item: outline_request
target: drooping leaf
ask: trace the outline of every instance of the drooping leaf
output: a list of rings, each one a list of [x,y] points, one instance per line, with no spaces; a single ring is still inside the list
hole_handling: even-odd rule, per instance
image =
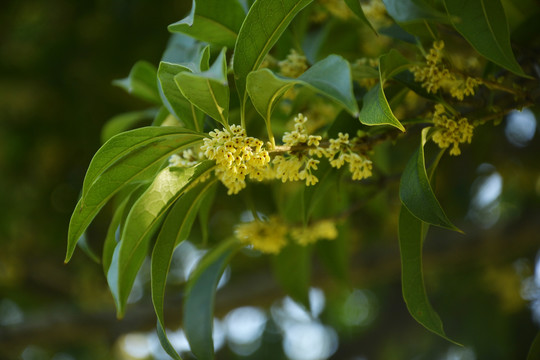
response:
[[[290,297],[297,302],[301,304],[308,310],[310,309],[309,299],[309,295],[311,268],[311,248],[295,244],[291,244],[286,247],[277,255],[273,257],[272,262],[274,274],[279,283]]]
[[[197,65],[194,59],[196,59],[204,46],[204,44],[189,36],[181,33],[172,33],[170,37],[165,50],[160,61],[169,63],[180,64],[192,69]]]
[[[166,168],[159,173],[148,188],[135,203],[130,211],[123,229],[119,245],[118,264],[118,296],[117,303],[119,317],[124,314],[126,303],[138,271],[147,253],[149,241],[171,207],[178,200],[199,181],[213,170],[214,161],[204,161],[190,168]]]
[[[349,8],[360,20],[371,28],[376,35],[377,31],[369,21],[366,16],[362,8],[359,0],[345,0],[345,2]]]
[[[399,243],[401,259],[402,277],[402,291],[404,300],[410,313],[415,320],[429,330],[447,340],[456,344],[453,340],[449,339],[444,332],[442,322],[439,316],[432,307],[427,296],[424,283],[422,260],[422,248],[423,240],[427,232],[428,225],[411,214],[404,205],[402,205],[399,218]]]
[[[453,25],[456,29],[477,51],[488,59],[518,75],[522,76],[526,76],[515,58],[511,48],[509,30],[503,6],[499,0],[445,0],[444,3]]]
[[[167,158],[176,152],[194,145],[202,140],[203,135],[179,127],[145,127],[122,133],[112,138],[99,149],[90,163],[83,185],[82,197],[77,204],[71,218],[68,233],[68,244],[65,262],[69,260],[80,237],[103,206],[119,191],[126,185],[149,178],[157,172]]]
[[[257,0],[251,7],[240,29],[234,49],[233,62],[233,68],[235,76],[236,87],[240,98],[241,108],[243,109],[247,100],[246,85],[247,75],[252,71],[257,70],[265,57],[298,12],[314,0],[283,0],[279,1],[267,0]]]
[[[181,92],[174,80],[175,76],[183,72],[191,73],[190,69],[183,65],[173,64],[165,62],[161,62],[158,69],[159,89],[164,105],[166,106],[170,113],[174,114],[187,128],[197,131],[201,131],[204,118],[204,114],[191,103]]]
[[[156,108],[151,108],[144,110],[125,113],[115,116],[108,121],[107,122],[102,129],[101,135],[101,139],[102,143],[104,143],[111,138],[116,135],[120,133],[131,129],[137,124],[141,123],[145,120],[153,119],[157,115],[158,111]]]
[[[155,104],[161,104],[161,100],[158,92],[157,79],[157,69],[151,63],[144,61],[138,61],[132,68],[129,74],[126,78],[113,81],[113,85],[120,87],[127,91],[130,94]]]
[[[215,182],[215,178],[213,181],[202,182],[186,193],[178,200],[169,213],[163,224],[153,249],[151,264],[151,284],[152,300],[158,321],[157,325],[158,329],[162,334],[160,341],[170,356],[176,359],[178,355],[170,344],[166,335],[164,313],[164,298],[166,282],[174,250],[179,243],[187,238],[197,214],[202,201],[209,190]]]
[[[411,213],[419,219],[427,223],[453,230],[461,231],[453,225],[447,217],[440,205],[433,192],[426,170],[424,150],[428,128],[422,130],[421,143],[418,149],[412,156],[402,174],[400,185],[400,197],[403,204]]]
[[[186,295],[183,307],[183,325],[192,353],[200,360],[212,360],[214,357],[214,347],[212,338],[214,305],[217,285],[222,274],[230,259],[239,247],[238,242],[235,239],[226,241],[211,251],[202,259],[189,280],[186,290]]]
[[[245,16],[244,10],[237,0],[193,0],[190,14],[185,18],[168,26],[168,30],[172,32],[179,32],[209,43],[232,48],[234,45],[243,20]]]
[[[88,243],[87,239],[86,234],[83,234],[80,238],[78,244],[80,249],[93,261],[98,264],[100,263],[100,257],[96,254],[95,250],[92,249]]]
[[[229,98],[229,87],[227,81],[226,49],[224,48],[209,70],[197,74],[186,72],[182,72],[174,77],[175,82],[182,93],[191,103],[213,118],[217,121],[224,125],[228,124]]]
[[[442,12],[432,7],[430,4],[423,0],[382,0],[385,6],[389,15],[397,22],[403,23],[416,22],[421,22],[425,20],[432,20],[442,22],[448,22],[446,15]]]

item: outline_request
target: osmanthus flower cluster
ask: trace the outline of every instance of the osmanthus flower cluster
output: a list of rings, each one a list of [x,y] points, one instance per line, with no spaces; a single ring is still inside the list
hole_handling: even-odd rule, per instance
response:
[[[269,254],[277,254],[291,241],[300,245],[305,246],[312,244],[322,239],[333,240],[337,238],[338,234],[335,222],[331,220],[321,220],[305,226],[290,226],[277,216],[271,216],[266,220],[256,219],[252,221],[240,224],[236,226],[235,233],[236,238],[241,242],[250,246],[254,249]]]
[[[433,141],[439,145],[439,147],[444,149],[451,146],[450,155],[454,155],[456,156],[461,154],[461,150],[459,148],[459,143],[471,143],[474,128],[466,118],[457,118],[449,117],[444,106],[441,104],[435,104],[435,111],[433,115],[433,122],[436,128],[432,138]]]
[[[265,148],[262,140],[247,136],[245,129],[238,125],[232,125],[229,129],[215,130],[209,133],[209,138],[203,139],[204,143],[200,149],[202,154],[208,159],[216,161],[216,167],[215,174],[227,188],[229,195],[237,194],[246,187],[246,178],[259,181],[277,179],[283,182],[292,181],[305,181],[306,186],[315,185],[319,180],[312,172],[318,169],[319,158],[326,158],[331,166],[338,169],[347,164],[353,180],[361,180],[372,175],[372,162],[365,155],[355,151],[355,145],[358,138],[349,139],[349,134],[339,133],[337,138],[322,143],[322,136],[308,134],[305,124],[309,120],[304,115],[298,114],[294,119],[294,130],[290,132],[285,132],[282,138],[284,145],[270,151]],[[175,161],[179,164],[189,154],[175,157]],[[270,153],[276,153],[271,160]]]
[[[443,41],[434,41],[433,46],[425,56],[426,64],[421,66],[415,66],[411,69],[417,82],[421,82],[423,87],[430,93],[436,93],[441,89],[448,93],[453,97],[461,101],[466,96],[474,95],[476,88],[482,83],[481,79],[463,75],[453,72],[446,67],[443,61],[443,50],[445,45]]]

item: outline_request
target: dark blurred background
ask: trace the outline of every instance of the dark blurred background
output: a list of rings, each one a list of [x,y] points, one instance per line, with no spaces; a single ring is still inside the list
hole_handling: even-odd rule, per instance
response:
[[[146,60],[157,65],[168,39],[167,25],[180,19],[189,11],[191,0],[155,1],[145,0],[75,1],[62,0],[34,1],[7,1],[0,4],[0,359],[44,360],[101,359],[151,359],[149,349],[136,353],[156,322],[147,294],[129,310],[126,318],[118,322],[102,269],[79,250],[69,264],[63,265],[68,224],[90,159],[100,145],[100,131],[106,120],[119,113],[148,107],[111,84],[113,79],[124,78],[137,60]],[[540,174],[538,158],[540,147],[536,116],[531,112],[514,120],[506,119],[501,125],[476,134],[472,146],[465,148],[462,157],[442,160],[438,193],[453,220],[468,233],[464,236],[435,229],[426,244],[425,266],[429,293],[450,334],[468,347],[456,347],[423,329],[407,313],[400,292],[399,256],[395,229],[397,182],[366,207],[358,222],[369,228],[360,245],[353,246],[352,277],[357,289],[345,295],[333,289],[323,274],[313,282],[327,292],[314,289],[313,302],[322,310],[321,320],[334,326],[321,327],[318,321],[302,330],[304,335],[329,340],[328,348],[316,356],[340,359],[523,359],[537,331],[540,318],[540,271],[535,254],[540,246]],[[251,350],[233,345],[218,353],[218,358],[279,359],[286,357],[312,360],[300,346],[291,351],[292,336],[280,322],[304,316],[287,301],[277,300],[283,295],[269,276],[266,267],[252,275],[250,268],[255,260],[242,256],[239,261],[244,263],[232,277],[231,285],[218,302],[217,316],[231,320],[234,308],[243,309],[245,327],[263,318],[264,344]],[[100,240],[106,230],[109,213],[98,216],[88,236]],[[141,332],[127,338],[121,336],[134,331]],[[254,311],[246,305],[261,305]],[[235,341],[229,328],[229,343]]]

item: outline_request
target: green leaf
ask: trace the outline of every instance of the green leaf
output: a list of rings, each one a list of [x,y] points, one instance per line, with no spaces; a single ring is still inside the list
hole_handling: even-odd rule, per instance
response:
[[[330,275],[343,285],[351,285],[350,273],[349,272],[350,243],[349,239],[350,233],[346,233],[346,229],[343,227],[338,227],[338,236],[336,239],[319,241],[315,244],[317,256],[325,267]]]
[[[268,122],[275,106],[283,94],[291,87],[297,84],[306,86],[336,101],[343,106],[354,116],[358,116],[358,107],[354,95],[352,87],[351,74],[349,63],[341,57],[336,55],[331,55],[326,58],[318,62],[297,78],[288,78],[276,75],[270,69],[260,69],[249,74],[247,78],[247,90],[256,109],[263,117]]]
[[[126,132],[113,137],[100,148],[94,156],[89,166],[83,185],[82,197],[77,204],[71,218],[68,233],[68,244],[65,262],[69,260],[80,237],[103,206],[119,191],[126,185],[149,178],[155,174],[169,156],[183,149],[191,147],[201,141],[204,136],[183,128],[173,127],[145,127]]]
[[[138,61],[131,70],[127,78],[117,80],[113,81],[113,85],[120,87],[127,91],[130,94],[155,104],[161,104],[161,100],[158,92],[157,79],[157,69],[151,63],[144,61]]]
[[[388,13],[396,22],[404,23],[417,22],[422,22],[426,20],[432,20],[445,23],[448,22],[446,15],[433,7],[423,0],[383,0]]]
[[[461,35],[481,54],[498,65],[503,67],[520,76],[526,76],[515,58],[511,48],[509,30],[508,25],[503,7],[499,0],[445,0],[444,2],[452,24]]]
[[[179,243],[187,238],[202,202],[210,188],[215,184],[215,178],[213,181],[200,183],[186,193],[177,201],[164,222],[157,239],[152,253],[151,268],[151,285],[152,299],[158,322],[157,326],[162,335],[160,341],[165,349],[173,358],[177,358],[177,353],[170,344],[166,335],[164,313],[164,298],[166,283],[174,250]],[[173,353],[170,352],[171,348]]]
[[[378,83],[370,89],[363,97],[363,106],[360,112],[359,117],[360,123],[371,126],[382,125],[388,125],[393,126],[405,132],[405,128],[393,114],[380,83]]]
[[[234,239],[222,243],[207,254],[201,261],[190,278],[186,290],[186,295],[183,308],[183,326],[192,352],[198,360],[212,360],[214,357],[214,348],[212,339],[214,306],[216,290],[219,280],[226,266],[233,255],[238,249],[240,244]]]
[[[80,249],[93,261],[98,264],[100,263],[100,258],[96,253],[90,246],[88,243],[87,239],[86,234],[82,234],[82,235],[79,240],[78,244]]]
[[[190,14],[185,18],[168,26],[168,30],[172,32],[178,32],[186,34],[192,37],[209,43],[232,48],[236,42],[237,36],[245,16],[244,10],[237,0],[193,0]]]
[[[117,292],[118,296],[117,303],[119,316],[123,316],[127,300],[132,288],[136,275],[146,256],[148,245],[153,234],[164,218],[170,207],[198,182],[203,177],[211,172],[215,166],[213,161],[204,161],[192,168],[166,168],[159,173],[149,187],[134,204],[130,211],[123,229],[119,245],[117,283],[118,287]]]
[[[426,170],[424,150],[428,128],[424,128],[422,132],[421,143],[418,149],[412,156],[402,174],[400,185],[400,197],[403,204],[411,213],[419,219],[427,223],[435,225],[452,230],[461,231],[453,225],[447,217],[440,205],[433,192]]]
[[[459,344],[448,338],[443,329],[442,321],[431,305],[426,293],[424,282],[422,263],[422,250],[423,240],[427,232],[428,225],[423,222],[411,214],[404,205],[402,205],[399,218],[399,243],[401,259],[402,275],[402,287],[403,297],[409,311],[413,318],[427,329],[447,340],[458,345]]]
[[[404,132],[405,128],[394,115],[386,98],[383,88],[386,80],[403,71],[409,67],[409,61],[398,52],[392,49],[388,54],[382,55],[379,59],[379,83],[372,87],[364,96],[363,101],[364,103],[361,111],[359,117],[361,123],[372,126],[377,125],[388,125],[396,127]]]
[[[199,213],[199,220],[201,231],[202,243],[206,244],[208,240],[208,234],[210,213],[216,194],[217,190],[217,186],[215,185],[208,190],[207,190],[205,195],[201,202]]]
[[[314,0],[283,0],[279,1],[269,0],[257,0],[251,7],[240,29],[234,49],[233,62],[233,67],[236,85],[240,100],[242,112],[247,99],[246,86],[246,81],[248,74],[252,71],[257,70],[267,54],[298,12]]]
[[[187,67],[182,65],[160,62],[158,73],[160,95],[162,96],[163,102],[171,114],[173,114],[188,128],[197,131],[201,131],[204,118],[204,114],[191,103],[181,92],[174,79],[176,75],[185,72],[189,73],[192,71]]]
[[[175,82],[182,93],[192,104],[225,126],[228,124],[229,98],[229,87],[227,81],[226,49],[224,48],[209,70],[196,74],[186,72],[182,72],[174,77]]]
[[[303,305],[306,309],[310,310],[309,297],[311,267],[311,248],[295,244],[291,244],[286,247],[277,255],[273,257],[272,262],[274,272],[276,279],[290,297],[297,302]]]
[[[377,31],[369,21],[366,16],[362,8],[359,0],[344,0],[347,5],[351,10],[360,20],[371,28],[376,35]]]
[[[312,186],[306,186],[304,189],[304,194],[303,198],[304,204],[303,208],[304,212],[304,224],[308,224],[314,210],[328,192],[332,186],[336,187],[337,174],[326,160],[318,165],[318,169],[313,174],[319,179],[318,183]],[[326,207],[326,204],[322,205]]]
[[[122,132],[129,130],[137,124],[142,122],[145,120],[153,119],[158,113],[158,109],[154,108],[144,110],[125,113],[115,116],[108,121],[107,122],[102,129],[101,135],[101,139],[102,143],[104,143],[111,138],[116,135]]]

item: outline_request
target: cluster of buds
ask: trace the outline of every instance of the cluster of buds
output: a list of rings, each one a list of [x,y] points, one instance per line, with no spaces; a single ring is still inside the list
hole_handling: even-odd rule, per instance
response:
[[[421,82],[423,87],[430,93],[436,93],[441,88],[455,98],[461,101],[467,96],[474,95],[476,87],[482,83],[480,79],[467,76],[462,76],[452,72],[445,67],[442,60],[443,56],[444,41],[435,41],[429,52],[425,57],[426,62],[426,66],[416,66],[411,69],[417,82]]]
[[[470,124],[466,118],[455,119],[447,116],[445,108],[442,104],[436,104],[433,119],[434,125],[436,126],[436,130],[433,135],[432,139],[440,148],[444,149],[450,147],[452,144],[452,149],[450,151],[450,155],[454,155],[456,156],[461,154],[461,150],[459,148],[459,143],[470,143],[472,139],[474,127]]]

